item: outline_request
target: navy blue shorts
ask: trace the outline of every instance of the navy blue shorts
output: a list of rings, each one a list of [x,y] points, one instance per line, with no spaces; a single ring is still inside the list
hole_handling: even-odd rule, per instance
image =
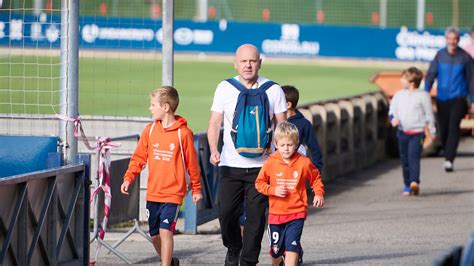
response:
[[[180,206],[174,203],[165,203],[151,202],[147,201],[146,206],[149,228],[149,232],[151,236],[159,235],[159,229],[166,229],[172,232],[175,232],[175,227],[179,212]]]
[[[241,226],[245,226],[246,222],[246,217],[247,219],[246,214],[247,216],[245,204],[246,203],[244,199],[244,202],[242,206],[242,211],[239,217],[239,223]]]
[[[239,217],[239,222],[240,226],[245,226],[246,222],[246,211],[243,211]]]
[[[296,219],[283,224],[273,225],[275,224],[268,224],[268,232],[270,240],[270,255],[274,258],[281,257],[284,253],[286,251],[299,253],[301,248],[300,241],[303,229],[304,219]]]

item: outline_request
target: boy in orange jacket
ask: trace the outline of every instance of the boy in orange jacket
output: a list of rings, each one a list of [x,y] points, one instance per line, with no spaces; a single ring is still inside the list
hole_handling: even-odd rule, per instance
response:
[[[304,221],[307,215],[308,201],[306,190],[306,181],[308,179],[315,194],[313,202],[313,207],[323,207],[324,203],[324,187],[320,173],[310,159],[301,155],[296,150],[299,144],[299,135],[297,127],[293,124],[289,122],[281,122],[275,130],[274,137],[277,150],[265,162],[255,182],[256,189],[263,194],[269,196],[268,232],[270,237],[271,244],[270,253],[273,265],[280,265],[284,254],[284,266],[295,265],[302,263],[302,252],[300,240],[303,229]]]
[[[150,93],[150,105],[149,109],[153,117],[154,123],[147,124],[133,154],[120,191],[124,194],[128,194],[129,186],[147,163],[149,172],[146,199],[146,203],[149,227],[149,231],[155,248],[161,258],[162,265],[179,265],[179,260],[173,257],[173,235],[179,210],[187,191],[188,183],[186,175],[189,174],[190,184],[192,191],[192,199],[195,204],[202,199],[199,169],[192,131],[188,128],[186,119],[175,114],[179,101],[179,96],[177,90],[170,86],[163,86],[161,89],[156,89]]]

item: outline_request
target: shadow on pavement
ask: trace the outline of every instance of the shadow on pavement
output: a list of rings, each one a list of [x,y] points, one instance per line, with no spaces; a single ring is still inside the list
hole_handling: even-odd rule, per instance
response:
[[[419,253],[395,253],[391,254],[382,254],[378,255],[360,256],[355,256],[345,257],[334,259],[323,260],[313,261],[304,261],[304,263],[309,265],[320,264],[341,264],[352,263],[360,261],[374,260],[387,259],[394,259],[399,258],[419,255]]]
[[[380,175],[384,174],[396,168],[400,167],[400,161],[395,158],[391,158],[378,161],[374,164],[368,167],[345,175],[337,177],[331,180],[324,182],[326,192],[325,197],[330,197],[344,192],[348,190],[355,189],[359,187],[364,185],[364,183],[376,178]]]
[[[444,195],[449,196],[453,195],[466,194],[474,194],[474,189],[469,190],[467,189],[465,190],[453,190],[447,191],[445,190],[441,191],[437,191],[423,192],[423,193],[419,195],[419,197],[423,197],[438,196]]]

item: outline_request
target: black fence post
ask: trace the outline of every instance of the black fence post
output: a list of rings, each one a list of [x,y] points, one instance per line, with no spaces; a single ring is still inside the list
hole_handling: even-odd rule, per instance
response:
[[[19,186],[24,186],[25,191],[24,198],[20,207],[17,223],[18,232],[17,233],[18,238],[17,241],[17,256],[19,265],[27,265],[28,237],[28,187],[26,182]]]
[[[82,254],[83,256],[82,261],[84,266],[89,265],[90,255],[90,248],[89,244],[90,230],[89,222],[90,216],[90,187],[91,183],[90,176],[90,168],[91,160],[90,155],[86,154],[78,154],[76,159],[77,163],[81,163],[85,165],[84,170],[81,174],[80,172],[81,177],[80,180],[82,181],[83,191],[79,197],[78,201],[77,203],[79,208],[82,204],[83,213],[82,211],[82,217],[79,215],[76,216],[76,224],[78,225],[82,224],[82,226],[77,226],[78,230],[82,230],[82,237],[79,233],[77,236],[82,239]],[[81,243],[77,243],[79,247]]]
[[[58,197],[57,186],[54,186],[51,199],[50,205],[48,209],[47,228],[47,247],[49,260],[52,265],[57,265],[57,252],[56,248],[57,230],[57,225],[59,222],[59,214],[57,209],[58,203]],[[57,184],[57,176],[53,176],[48,182],[53,182]]]

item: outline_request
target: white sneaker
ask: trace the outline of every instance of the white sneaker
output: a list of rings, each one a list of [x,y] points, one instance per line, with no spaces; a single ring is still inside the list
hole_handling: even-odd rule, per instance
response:
[[[446,160],[444,163],[444,167],[446,172],[450,172],[453,171],[453,163],[450,161]]]

